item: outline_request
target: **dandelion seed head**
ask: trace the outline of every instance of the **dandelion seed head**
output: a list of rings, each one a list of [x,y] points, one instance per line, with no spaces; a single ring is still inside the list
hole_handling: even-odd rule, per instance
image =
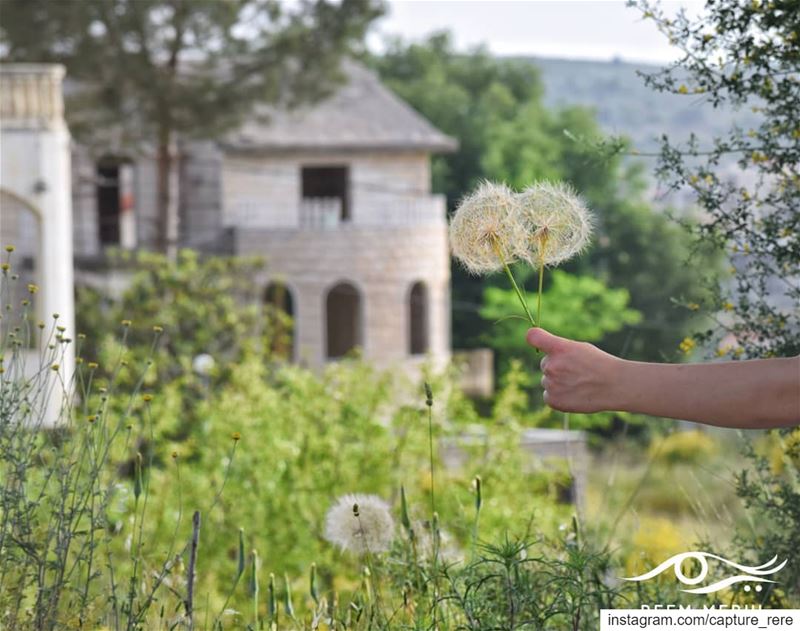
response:
[[[592,230],[592,221],[591,214],[582,198],[569,186],[563,183],[540,182],[531,186],[517,196],[514,221],[519,227],[517,235],[524,235],[513,242],[514,255],[535,267],[539,266],[542,261],[546,265],[556,265],[571,258],[586,248],[589,243]]]
[[[508,246],[519,238],[518,226],[512,219],[512,211],[515,204],[514,193],[505,185],[488,182],[482,182],[477,190],[463,199],[452,218],[449,231],[452,253],[465,267],[469,272],[478,275],[501,270],[503,266],[503,258],[509,264],[517,258]],[[498,247],[502,255],[502,260],[498,252]]]
[[[388,504],[375,495],[348,494],[339,498],[329,510],[326,517],[324,537],[331,543],[338,546],[343,550],[359,554],[383,552],[389,549],[394,536],[394,522]]]

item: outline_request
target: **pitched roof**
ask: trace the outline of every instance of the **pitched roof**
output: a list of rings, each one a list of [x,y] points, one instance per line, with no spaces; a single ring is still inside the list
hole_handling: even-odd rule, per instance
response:
[[[457,147],[457,141],[438,130],[420,114],[381,83],[373,72],[356,63],[348,62],[343,68],[347,81],[330,96],[315,104],[298,107],[291,110],[259,107],[249,119],[221,143],[225,148],[236,151],[345,150],[419,150],[435,152],[454,151]]]

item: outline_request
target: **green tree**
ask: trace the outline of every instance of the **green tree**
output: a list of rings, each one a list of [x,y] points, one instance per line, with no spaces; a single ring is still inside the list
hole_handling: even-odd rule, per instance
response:
[[[392,43],[385,55],[373,61],[385,82],[441,129],[459,139],[460,147],[456,153],[435,158],[433,168],[433,188],[446,194],[451,208],[483,178],[502,180],[519,189],[538,179],[560,179],[570,182],[586,197],[598,218],[595,245],[587,254],[565,268],[571,272],[594,275],[609,287],[628,288],[631,308],[643,314],[641,324],[627,323],[620,331],[606,334],[601,343],[607,350],[640,359],[658,359],[675,350],[695,317],[691,310],[676,308],[673,297],[689,305],[699,301],[704,287],[697,270],[713,267],[713,262],[701,252],[692,267],[685,264],[692,251],[683,231],[645,203],[646,184],[640,167],[625,160],[617,153],[596,151],[603,136],[592,111],[578,106],[549,111],[542,103],[543,87],[533,61],[495,59],[481,48],[464,55],[455,52],[448,34],[438,34],[421,44]],[[485,344],[486,323],[479,314],[486,290],[491,287],[507,288],[504,277],[473,278],[458,267],[453,268],[453,340],[457,348]]]
[[[162,250],[166,249],[171,202],[169,182],[174,160],[173,147],[177,139],[212,134],[236,125],[257,101],[293,103],[322,96],[338,77],[338,63],[343,54],[358,52],[368,25],[383,11],[379,0],[324,0],[288,4],[273,0],[82,0],[78,2],[54,2],[47,0],[3,0],[0,39],[8,61],[60,62],[82,87],[67,108],[68,121],[76,136],[88,142],[97,130],[115,129],[121,131],[127,147],[155,147],[158,159],[158,236]]]
[[[729,336],[737,342],[730,352],[735,357],[791,356],[800,353],[800,140],[797,107],[800,97],[800,4],[794,1],[707,1],[703,12],[694,19],[683,13],[669,19],[657,4],[645,0],[631,3],[656,25],[681,53],[679,59],[661,72],[644,77],[653,89],[705,100],[715,108],[750,108],[758,118],[749,130],[734,125],[727,134],[711,138],[693,134],[687,140],[663,136],[657,172],[672,189],[691,189],[708,219],[692,230],[697,241],[710,242],[731,253],[733,282],[722,285],[709,309],[722,315],[715,316],[716,325],[698,336],[703,342]],[[737,492],[755,516],[751,529],[739,533],[737,552],[746,550],[753,562],[763,562],[766,553],[788,562],[781,574],[781,590],[767,584],[758,601],[772,607],[786,606],[786,596],[800,594],[800,553],[796,544],[800,537],[800,429],[774,435],[777,450],[767,458],[750,444],[745,451],[753,466],[737,475]]]
[[[554,270],[549,288],[542,296],[544,323],[547,329],[557,335],[594,342],[601,340],[607,333],[618,331],[625,325],[638,323],[641,319],[640,313],[628,307],[629,299],[628,291],[624,288],[610,289],[599,280],[589,275],[576,276],[561,270]],[[528,356],[526,347],[521,344],[529,324],[522,316],[508,316],[519,312],[520,308],[513,290],[491,286],[486,289],[483,306],[480,312],[482,317],[495,323],[487,335],[487,343],[505,357]],[[536,294],[528,293],[526,297],[532,313],[536,313]],[[518,279],[524,278],[525,274],[517,274]]]
[[[746,357],[785,356],[800,353],[800,172],[800,128],[797,115],[800,87],[797,77],[800,64],[800,4],[791,1],[765,2],[754,0],[724,3],[708,1],[702,19],[691,20],[683,13],[669,20],[656,4],[645,1],[635,3],[679,49],[682,58],[662,71],[644,77],[652,88],[708,102],[715,108],[750,108],[757,118],[752,128],[746,130],[734,125],[726,135],[709,139],[693,133],[688,139],[663,138],[657,172],[671,189],[691,189],[708,220],[693,227],[697,239],[711,242],[732,253],[733,284],[721,290],[713,307],[730,312],[731,318],[722,319],[705,337],[733,334]]]

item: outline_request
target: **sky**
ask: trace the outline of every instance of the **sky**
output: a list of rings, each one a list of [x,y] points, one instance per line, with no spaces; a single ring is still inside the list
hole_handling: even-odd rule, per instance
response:
[[[450,30],[459,51],[483,43],[496,55],[524,55],[578,59],[610,60],[616,58],[625,60],[661,63],[671,60],[677,55],[651,22],[642,20],[637,9],[627,7],[623,0],[388,0],[388,15],[379,22],[371,37],[370,46],[379,51],[386,35],[400,35],[405,39],[418,40],[435,31]],[[694,16],[702,9],[703,1],[662,1],[665,12],[673,13],[682,7]]]

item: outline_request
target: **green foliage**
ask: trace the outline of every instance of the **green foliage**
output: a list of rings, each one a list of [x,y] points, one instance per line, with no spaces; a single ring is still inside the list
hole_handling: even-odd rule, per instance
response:
[[[727,347],[733,358],[791,356],[800,353],[800,225],[797,165],[800,154],[800,135],[795,108],[800,95],[796,74],[800,52],[800,6],[795,2],[707,2],[703,14],[693,19],[682,13],[668,20],[658,5],[644,0],[634,3],[683,53],[677,64],[644,78],[648,85],[657,90],[706,101],[715,108],[751,108],[748,130],[733,124],[726,133],[710,138],[694,133],[688,139],[662,138],[658,172],[670,189],[690,188],[708,220],[693,228],[695,238],[731,252],[733,283],[725,283],[704,307],[715,313],[713,325],[696,337],[707,345],[729,335],[737,342]],[[796,435],[785,431],[787,438],[779,451],[782,467],[775,467],[749,444],[744,448],[753,468],[738,474],[737,492],[758,519],[753,528],[740,532],[737,551],[746,550],[754,562],[762,563],[764,552],[789,561],[781,576],[786,591],[768,587],[763,598],[772,606],[781,606],[787,593],[796,594],[799,583],[797,544],[800,533],[800,480],[796,470]]]
[[[414,501],[408,509],[411,524],[431,524],[428,500],[433,493],[430,459],[433,453],[438,521],[446,527],[447,548],[458,552],[473,544],[476,533],[472,479],[477,473],[484,481],[480,535],[494,541],[505,531],[524,538],[533,532],[553,534],[571,510],[559,502],[561,483],[543,469],[530,467],[519,447],[521,424],[514,405],[504,407],[502,420],[481,419],[444,376],[431,379],[434,451],[429,450],[429,425],[421,387],[358,362],[338,362],[320,375],[286,363],[264,361],[259,332],[252,329],[246,306],[217,295],[242,273],[242,261],[200,260],[184,252],[174,264],[160,257],[146,257],[129,290],[118,301],[104,306],[107,319],[94,322],[107,337],[117,332],[123,341],[98,345],[103,364],[97,366],[82,335],[76,350],[79,360],[76,381],[60,383],[54,364],[67,338],[54,342],[34,380],[24,378],[22,344],[12,326],[3,342],[4,369],[0,375],[0,477],[10,483],[0,487],[0,598],[3,624],[63,629],[107,626],[112,629],[170,628],[186,623],[189,576],[193,573],[195,625],[208,613],[208,624],[240,628],[295,609],[299,627],[307,622],[308,605],[266,579],[269,572],[299,576],[315,563],[319,602],[331,603],[333,589],[341,594],[341,610],[334,607],[335,616],[348,616],[350,601],[365,607],[358,581],[362,562],[336,551],[321,537],[325,513],[336,497],[349,492],[377,493],[396,506],[401,485]],[[225,359],[211,375],[213,391],[189,369],[193,355],[213,343],[215,326],[221,336],[231,326],[242,336],[212,350]],[[51,389],[66,391],[59,430],[44,432],[23,401],[33,401]],[[457,448],[470,460],[469,470],[442,466],[439,445]],[[479,442],[460,443],[458,437],[477,422],[494,428]],[[193,530],[190,515],[201,514],[197,566],[192,566]],[[211,329],[193,340],[188,318],[204,317]],[[425,582],[420,587],[420,610],[424,613],[432,595]],[[155,312],[164,318],[156,331],[143,323]],[[268,607],[269,598],[283,600],[282,613]],[[524,512],[511,498],[527,496]],[[207,302],[197,314],[188,305]],[[123,312],[131,322],[114,325]],[[500,400],[515,399],[511,389]]]
[[[348,0],[335,4],[327,2],[289,6],[258,0],[240,0],[236,2],[173,2],[166,0],[89,0],[71,4],[33,0],[5,0],[0,38],[6,47],[6,60],[65,63],[68,76],[83,83],[78,103],[96,105],[90,111],[68,110],[72,132],[89,132],[106,122],[125,127],[134,141],[157,140],[164,131],[193,135],[226,128],[249,112],[254,102],[275,101],[293,102],[318,96],[330,87],[342,55],[359,49],[365,29],[382,11],[380,4],[365,0]],[[186,72],[186,64],[192,64],[192,72]]]
[[[642,314],[628,307],[629,295],[627,289],[611,289],[605,286],[602,281],[590,276],[574,276],[560,269],[545,273],[552,279],[542,298],[542,325],[556,335],[588,341],[598,341],[607,333],[617,331],[627,324],[634,324],[640,321]],[[493,326],[487,327],[486,339],[489,345],[507,357],[517,355],[530,356],[530,351],[520,344],[530,323],[518,317],[508,315],[520,311],[516,296],[511,289],[489,287],[485,290],[484,303],[480,313],[484,319],[494,322]],[[526,297],[532,314],[536,312],[537,295],[529,292]]]
[[[707,3],[704,14],[693,20],[683,14],[669,21],[657,6],[645,0],[634,3],[683,53],[679,63],[644,78],[653,89],[708,102],[714,107],[751,108],[750,130],[733,125],[727,133],[710,139],[699,133],[685,139],[663,138],[657,172],[670,189],[691,189],[708,220],[693,228],[696,237],[733,253],[733,283],[707,304],[709,309],[730,311],[734,318],[722,318],[703,336],[703,340],[734,334],[746,357],[788,356],[800,353],[800,216],[797,211],[800,192],[796,167],[800,154],[800,132],[797,127],[796,104],[800,98],[800,88],[795,75],[800,54],[800,8],[795,2]]]
[[[652,442],[649,449],[652,458],[656,460],[670,465],[692,463],[702,463],[711,461],[717,452],[717,444],[712,437],[702,431],[678,431]]]
[[[645,184],[639,167],[624,161],[618,152],[596,152],[604,137],[591,110],[575,106],[550,111],[542,105],[542,86],[535,64],[525,60],[496,59],[480,48],[464,55],[455,52],[448,34],[439,34],[420,44],[403,45],[397,42],[374,63],[385,82],[442,130],[456,137],[461,142],[458,152],[434,159],[434,189],[447,195],[451,207],[483,178],[500,180],[520,189],[537,179],[551,178],[569,182],[587,198],[598,219],[594,248],[566,270],[596,277],[610,287],[628,289],[631,308],[642,313],[642,324],[626,322],[620,331],[607,333],[600,342],[609,351],[638,359],[659,359],[675,350],[690,328],[695,314],[675,307],[672,299],[693,303],[701,300],[704,288],[702,274],[716,265],[706,253],[698,252],[689,266],[687,260],[692,252],[683,231],[644,203]],[[473,278],[456,266],[453,270],[453,326],[455,347],[472,347],[483,344],[486,325],[480,314],[487,288],[507,288],[505,277]],[[585,340],[582,330],[576,336]],[[514,347],[522,346],[522,337]]]
[[[110,298],[88,287],[79,287],[77,304],[78,330],[93,333],[83,351],[87,358],[111,361],[119,351],[116,341],[124,331],[127,345],[140,361],[142,352],[150,353],[153,327],[157,327],[160,339],[157,351],[158,365],[152,381],[169,381],[179,375],[192,372],[192,362],[197,355],[208,354],[215,359],[215,370],[223,372],[250,354],[267,355],[271,331],[265,326],[272,314],[265,313],[251,279],[263,269],[263,261],[257,258],[201,257],[192,250],[181,250],[173,261],[160,254],[141,252],[133,254],[121,253],[113,263],[122,275],[129,274],[129,284],[118,298]]]

